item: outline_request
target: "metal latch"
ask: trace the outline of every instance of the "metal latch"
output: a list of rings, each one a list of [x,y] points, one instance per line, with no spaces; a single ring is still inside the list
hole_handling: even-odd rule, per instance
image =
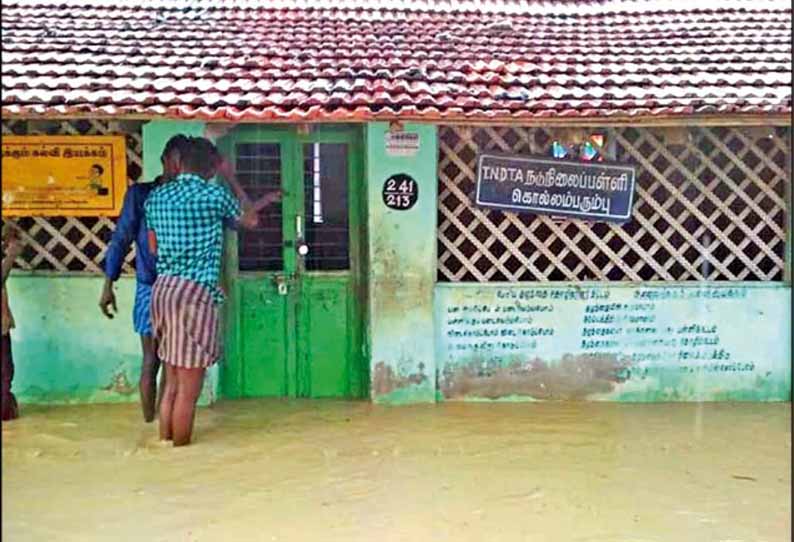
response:
[[[283,276],[277,276],[273,279],[277,287],[278,294],[282,296],[287,295],[288,291],[288,286],[287,277]]]

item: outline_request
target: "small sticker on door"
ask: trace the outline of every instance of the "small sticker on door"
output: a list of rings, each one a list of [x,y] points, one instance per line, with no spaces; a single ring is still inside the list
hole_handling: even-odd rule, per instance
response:
[[[385,205],[391,209],[404,211],[412,208],[416,203],[418,199],[418,185],[414,178],[406,174],[401,173],[393,175],[386,180],[383,189],[383,200]]]
[[[385,138],[385,146],[387,155],[392,156],[397,156],[410,157],[415,156],[418,152],[420,144],[419,134],[410,132],[388,132]]]

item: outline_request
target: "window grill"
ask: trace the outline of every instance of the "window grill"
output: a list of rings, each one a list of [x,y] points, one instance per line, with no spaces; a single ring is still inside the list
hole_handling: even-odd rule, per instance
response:
[[[439,131],[438,280],[446,282],[533,281],[780,281],[784,279],[787,212],[788,156],[790,129],[779,127],[758,128],[692,127],[677,130],[657,128],[617,128],[602,130],[616,160],[637,166],[637,185],[632,220],[622,225],[554,219],[544,216],[478,208],[474,206],[476,156],[485,151],[551,156],[554,131],[540,128],[442,126]]]
[[[3,222],[12,224],[19,229],[27,246],[15,265],[19,268],[34,271],[77,272],[101,274],[105,254],[116,224],[115,219],[106,217],[16,217],[4,218]],[[128,184],[141,180],[143,167],[141,122],[83,119],[37,121],[8,119],[2,121],[2,135],[125,135],[126,147]],[[123,270],[125,274],[134,273],[134,246],[125,259]]]
[[[282,271],[284,265],[282,252],[283,242],[283,215],[282,202],[277,202],[259,213],[259,225],[253,230],[240,229],[238,247],[239,269],[243,271]],[[237,180],[253,202],[270,192],[281,189],[282,183],[281,145],[277,143],[239,143],[235,147]]]

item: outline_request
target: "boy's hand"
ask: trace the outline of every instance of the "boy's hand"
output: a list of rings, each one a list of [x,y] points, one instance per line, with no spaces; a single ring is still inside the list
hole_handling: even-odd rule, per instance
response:
[[[118,312],[115,295],[110,280],[106,280],[100,299],[99,304],[100,309],[105,316],[110,319],[114,319],[114,313]],[[109,308],[111,305],[114,312],[110,312]]]
[[[228,134],[230,130],[236,126],[235,124],[227,123],[206,123],[203,133],[204,136],[212,141],[219,139]]]
[[[248,208],[242,215],[239,221],[241,226],[247,229],[252,229],[256,228],[259,224],[259,220],[257,211],[253,208]]]
[[[271,204],[277,201],[280,201],[282,197],[282,190],[275,190],[265,195],[254,203],[253,207],[257,212],[260,211]]]

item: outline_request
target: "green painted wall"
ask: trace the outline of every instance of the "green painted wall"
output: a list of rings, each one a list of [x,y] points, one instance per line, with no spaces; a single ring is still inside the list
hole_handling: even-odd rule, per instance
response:
[[[440,396],[450,400],[587,400],[652,402],[657,401],[789,401],[791,396],[791,288],[780,284],[739,283],[685,284],[582,284],[438,284],[436,294],[436,309]]]
[[[14,392],[23,404],[134,402],[139,401],[138,388],[142,355],[139,336],[133,332],[132,321],[135,281],[133,277],[123,277],[115,284],[119,312],[112,321],[102,315],[97,305],[104,280],[103,276],[35,275],[19,273],[15,271],[8,280],[10,304],[17,326],[12,332],[12,346],[15,363]],[[207,379],[199,404],[211,404],[216,398],[216,381]]]
[[[8,281],[10,304],[18,327],[12,331],[12,345],[15,363],[14,391],[22,404],[41,403],[123,402],[138,401],[137,385],[141,362],[140,343],[132,328],[132,306],[134,294],[134,279],[123,278],[118,281],[117,298],[120,313],[111,321],[101,314],[97,304],[103,283],[103,277],[69,276],[42,276],[18,275],[14,272]]]
[[[403,131],[419,133],[420,147],[416,156],[393,156],[386,153],[385,140],[389,127],[388,123],[370,123],[366,130],[367,221],[369,265],[369,312],[371,397],[375,402],[388,403],[435,401],[435,336],[433,328],[433,290],[436,268],[437,135],[435,126],[406,124]],[[418,202],[408,211],[391,210],[384,205],[382,191],[388,176],[405,172],[418,182]]]
[[[16,369],[13,388],[22,404],[137,402],[139,398],[137,388],[141,362],[140,338],[133,332],[131,312],[133,304],[135,282],[133,277],[122,277],[117,284],[117,299],[120,312],[114,320],[108,320],[100,312],[97,305],[104,276],[65,275],[45,273],[30,274],[13,271],[8,283],[10,302],[18,326],[11,334]],[[174,134],[202,135],[205,124],[199,122],[155,121],[143,126],[144,169],[143,178],[149,181],[161,172],[160,156],[166,141]],[[204,405],[212,403],[217,395],[219,377],[217,366],[210,370],[199,403]]]
[[[180,133],[189,136],[203,136],[206,124],[204,122],[192,121],[156,120],[144,124],[142,128],[143,168],[143,179],[149,182],[162,172],[162,168],[160,160],[164,146],[171,137]]]

